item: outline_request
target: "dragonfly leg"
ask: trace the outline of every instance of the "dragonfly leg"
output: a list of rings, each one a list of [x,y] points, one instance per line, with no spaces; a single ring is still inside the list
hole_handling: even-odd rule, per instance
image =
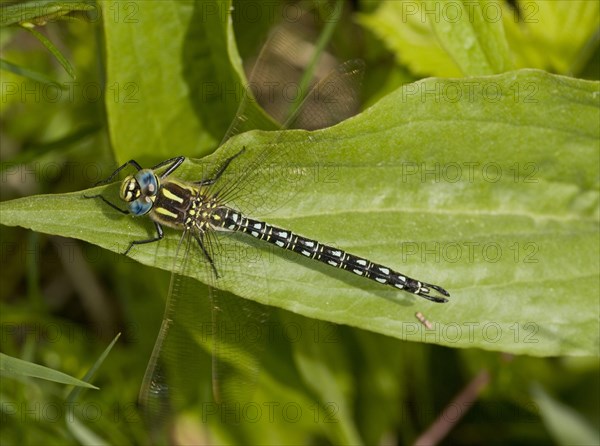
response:
[[[179,167],[181,163],[185,160],[185,156],[180,156],[165,160],[158,164],[152,168],[153,170],[167,165],[171,164],[167,170],[162,174],[162,178],[166,177]],[[123,169],[130,165],[134,166],[137,171],[139,171],[143,169],[138,162],[132,159],[128,161],[116,169],[107,179],[101,180],[94,184],[94,187],[102,184],[106,184],[112,181],[114,177],[118,175]]]
[[[225,171],[233,160],[244,152],[246,148],[244,146],[239,152],[227,159],[215,174],[213,178],[205,179],[193,183],[198,185],[205,186],[214,184],[221,176]]]
[[[161,178],[165,178],[172,173],[182,164],[185,159],[185,156],[179,156],[177,157],[171,158],[161,162],[153,167],[152,166],[152,170],[155,170],[166,165],[170,165],[165,172],[161,174]]]
[[[161,225],[159,223],[155,222],[154,222],[157,233],[155,237],[150,239],[140,240],[130,242],[129,246],[123,254],[127,255],[129,251],[133,248],[134,245],[148,244],[149,243],[160,241],[164,236],[163,230]]]
[[[109,177],[94,184],[94,187],[99,185],[108,183],[112,181],[112,180],[119,172],[125,168],[130,165],[134,166],[138,171],[142,170],[142,168],[134,159],[128,161],[116,169]]]
[[[210,264],[214,274],[216,278],[220,277],[213,261],[213,260],[210,255],[206,249],[202,240],[198,235],[198,234],[194,233],[193,235],[200,247],[207,260],[208,260]]]

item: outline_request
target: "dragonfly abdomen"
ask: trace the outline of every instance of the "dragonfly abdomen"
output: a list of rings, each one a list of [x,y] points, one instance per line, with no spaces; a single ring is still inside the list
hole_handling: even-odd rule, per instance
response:
[[[349,271],[355,274],[372,280],[383,285],[387,285],[413,293],[435,302],[447,302],[443,296],[450,296],[443,288],[416,280],[395,271],[388,267],[373,262],[369,260],[349,253],[341,249],[326,245],[312,239],[307,238],[285,229],[274,226],[268,223],[246,217],[239,212],[227,207],[221,207],[215,210],[221,217],[222,227],[229,230],[246,233],[256,238],[273,244],[282,249],[293,251],[309,258],[314,259],[331,266]]]

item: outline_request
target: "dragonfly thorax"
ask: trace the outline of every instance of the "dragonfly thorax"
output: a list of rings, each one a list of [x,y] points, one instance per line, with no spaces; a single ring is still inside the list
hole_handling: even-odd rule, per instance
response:
[[[160,224],[175,228],[180,228],[188,230],[192,229],[201,232],[220,224],[219,215],[214,211],[222,205],[216,196],[206,193],[205,189],[192,183],[183,182],[172,179],[165,179],[160,185],[157,193],[151,197],[152,205],[150,216],[154,221]]]

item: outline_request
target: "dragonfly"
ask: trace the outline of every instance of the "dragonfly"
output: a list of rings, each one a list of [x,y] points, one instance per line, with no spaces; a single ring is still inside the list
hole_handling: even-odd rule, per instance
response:
[[[140,400],[154,419],[162,419],[170,411],[173,388],[178,380],[189,382],[198,379],[193,373],[181,371],[176,367],[166,368],[165,363],[187,364],[203,362],[197,352],[174,358],[167,357],[176,349],[169,349],[167,343],[185,345],[193,328],[179,322],[181,313],[192,312],[199,318],[207,314],[200,307],[182,298],[193,293],[197,283],[189,278],[189,271],[197,267],[205,270],[210,293],[212,317],[234,320],[245,318],[264,325],[268,314],[248,301],[230,302],[216,291],[220,282],[238,274],[235,264],[224,259],[220,251],[223,238],[238,235],[259,241],[384,285],[408,292],[436,303],[446,303],[450,293],[440,286],[412,278],[389,267],[304,236],[253,217],[261,202],[271,206],[293,199],[293,192],[283,193],[271,176],[288,177],[289,171],[264,167],[284,165],[293,157],[292,150],[310,151],[310,142],[286,150],[276,141],[242,165],[251,148],[243,147],[223,162],[209,175],[196,181],[181,180],[177,175],[186,158],[182,156],[170,158],[146,169],[133,159],[118,167],[103,183],[110,183],[124,170],[133,168],[133,173],[122,180],[119,191],[120,205],[114,203],[101,194],[86,197],[99,199],[122,214],[148,218],[154,223],[155,233],[153,237],[131,241],[124,253],[128,253],[137,246],[158,242],[164,238],[165,227],[183,231],[175,254],[171,283],[164,318],[140,392]],[[356,112],[356,91],[362,78],[363,62],[349,61],[338,67],[313,87],[319,95],[309,93],[299,109],[294,111],[283,127],[317,128],[330,126]],[[226,389],[226,376],[234,363],[245,364],[246,380],[254,380],[258,366],[255,360],[239,361],[244,354],[259,356],[263,347],[260,342],[244,344],[242,340],[235,349],[218,330],[213,334],[212,373],[212,393],[216,400],[243,399],[249,384],[239,379]],[[256,79],[269,72],[260,66],[265,60],[275,58],[271,47],[282,47],[276,39],[285,38],[275,32],[259,57],[258,67],[250,77],[250,84],[259,84]],[[249,99],[241,104],[224,141],[249,127],[246,112]],[[266,198],[249,199],[255,192],[253,184],[269,184],[262,191]],[[344,101],[330,101],[325,91],[343,95]],[[251,283],[249,287],[260,288],[261,284]],[[177,380],[168,374],[178,374]],[[246,267],[237,262],[238,269]],[[190,386],[178,383],[181,388]]]
[[[124,253],[125,255],[136,245],[159,242],[164,236],[163,226],[179,229],[192,235],[212,268],[214,275],[219,276],[213,260],[206,246],[206,236],[213,231],[240,232],[277,246],[282,249],[292,251],[336,268],[343,269],[375,282],[409,292],[436,303],[446,303],[450,294],[442,287],[412,278],[389,267],[349,253],[343,250],[300,235],[288,229],[281,228],[243,214],[227,204],[227,195],[230,191],[222,187],[213,190],[211,186],[216,184],[233,160],[244,153],[244,149],[225,161],[214,177],[194,182],[183,182],[171,176],[186,158],[181,156],[166,160],[151,168],[142,168],[135,160],[131,160],[122,165],[109,177],[109,181],[122,170],[131,165],[138,171],[122,180],[119,197],[127,204],[127,210],[123,210],[106,201],[110,205],[119,211],[136,216],[148,215],[154,223],[157,236],[147,239],[132,241]],[[159,174],[157,170],[164,167],[165,171]]]

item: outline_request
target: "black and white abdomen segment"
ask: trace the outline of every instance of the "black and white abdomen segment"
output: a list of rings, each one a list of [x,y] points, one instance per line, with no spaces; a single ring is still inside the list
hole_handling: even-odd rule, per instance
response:
[[[448,301],[442,296],[449,296],[448,292],[441,287],[416,280],[395,271],[388,267],[372,262],[367,259],[350,254],[340,249],[325,245],[311,239],[296,234],[291,231],[274,226],[267,223],[249,218],[230,208],[223,207],[215,211],[221,215],[223,229],[246,233],[256,238],[273,244],[283,249],[290,250],[309,258],[314,259],[334,267],[344,269],[358,275],[375,281],[384,285],[389,285],[415,294],[435,302],[444,302]]]

